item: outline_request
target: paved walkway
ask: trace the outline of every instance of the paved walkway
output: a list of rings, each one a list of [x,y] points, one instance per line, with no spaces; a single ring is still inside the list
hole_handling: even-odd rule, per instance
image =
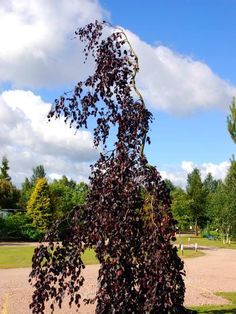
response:
[[[236,291],[236,250],[224,249],[207,250],[205,256],[185,260],[186,276],[185,280],[187,289],[185,303],[187,305],[216,304],[224,304],[228,301],[214,295],[213,292],[222,291]],[[31,298],[31,288],[28,283],[28,275],[31,269],[0,269],[0,304],[1,314],[26,314],[31,313],[28,308]],[[96,290],[96,279],[99,265],[91,265],[86,267],[84,274],[86,282],[82,292],[82,297],[93,296]],[[86,314],[90,314],[94,313],[95,305],[82,306],[78,313],[75,308],[69,309],[66,303],[61,310],[56,310],[55,314],[69,313],[73,314],[77,313]],[[49,308],[45,314],[50,314]]]

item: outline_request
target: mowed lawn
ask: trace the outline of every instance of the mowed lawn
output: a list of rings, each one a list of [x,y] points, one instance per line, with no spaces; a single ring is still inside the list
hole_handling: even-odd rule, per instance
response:
[[[31,267],[31,261],[33,253],[35,247],[33,246],[3,246],[1,247],[0,248],[0,268],[18,268]],[[95,251],[91,249],[87,249],[83,255],[82,258],[83,262],[87,265],[96,264],[98,264],[98,261],[95,255]],[[187,258],[196,257],[204,255],[204,253],[200,251],[196,252],[193,250],[184,250],[183,254],[183,258]],[[179,253],[182,258],[182,255],[179,251]]]
[[[35,246],[3,246],[1,247],[0,248],[0,268],[20,268],[31,267],[31,263],[32,257],[34,250]],[[98,262],[96,258],[94,250],[90,249],[87,249],[83,255],[82,260],[83,258],[83,261],[86,265],[97,264]]]
[[[210,240],[206,238],[199,237],[192,235],[188,235],[190,236],[177,236],[176,244],[190,245],[194,246],[196,242],[198,245],[199,246],[208,246],[221,248],[236,249],[236,240],[231,241],[230,246],[229,244],[225,244],[220,240]]]
[[[31,267],[31,260],[34,250],[34,246],[0,246],[0,268],[12,268]],[[223,242],[219,240],[208,240],[207,238],[197,237],[193,236],[180,236],[182,237],[177,236],[177,239],[175,243],[178,247],[181,242],[181,244],[190,246],[194,247],[195,242],[200,246],[211,246],[221,248],[225,248],[236,249],[236,241],[231,241],[231,244],[223,244]],[[89,265],[98,263],[98,259],[97,261],[94,250],[86,250],[83,256],[83,260],[85,264]],[[188,258],[197,257],[205,254],[201,251],[194,252],[194,250],[184,249],[183,256],[179,251],[179,255],[184,258]]]

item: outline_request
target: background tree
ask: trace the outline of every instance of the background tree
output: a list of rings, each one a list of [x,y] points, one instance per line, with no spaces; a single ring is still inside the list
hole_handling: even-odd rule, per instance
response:
[[[68,180],[67,176],[63,176],[60,180],[54,180],[50,185],[50,189],[52,197],[53,206],[55,211],[59,217],[72,210],[74,206],[79,205],[85,204],[87,195],[88,193],[88,186],[84,183],[82,182],[78,184],[74,181],[72,180]]]
[[[228,238],[233,235],[236,235],[236,162],[234,158],[231,161],[230,167],[227,173],[227,175],[225,181],[225,194],[226,198],[225,211],[225,215],[226,235],[226,241],[228,241]]]
[[[0,168],[0,208],[8,208],[6,209],[13,208],[18,208],[19,196],[19,190],[12,184],[11,179],[11,178],[8,173],[9,169],[10,169],[8,160],[5,156],[2,159],[2,164]]]
[[[170,181],[172,180],[166,179],[164,181],[166,185],[166,186],[169,190],[171,193],[175,188],[175,187],[173,183]]]
[[[46,177],[46,173],[43,165],[39,165],[32,169],[32,171],[33,173],[30,179],[26,177],[24,182],[23,182],[21,186],[19,203],[21,208],[26,210],[27,209],[27,205],[31,195],[32,194],[38,179],[40,178],[44,178]]]
[[[234,96],[230,107],[230,114],[227,118],[227,127],[232,139],[236,144],[236,101]]]
[[[33,191],[33,186],[28,178],[25,178],[25,179],[21,186],[20,192],[20,196],[19,203],[21,208],[26,210],[27,208],[27,204]]]
[[[37,181],[35,188],[30,198],[27,206],[27,210],[28,214],[32,217],[33,221],[33,225],[41,231],[45,232],[52,224],[53,218],[53,210],[50,191],[49,192],[49,187],[46,179],[44,178],[39,178]]]
[[[203,184],[201,180],[200,172],[199,169],[195,168],[192,172],[192,173],[188,174],[187,181],[187,186],[186,188],[188,197],[191,203],[189,204],[191,204],[190,208],[192,217],[195,225],[195,234],[198,235],[198,225],[202,223],[204,224],[205,213],[206,199],[207,194]]]
[[[204,181],[203,180],[203,185],[207,193],[212,193],[216,192],[218,186],[220,181],[213,178],[212,174],[210,173],[208,173]]]
[[[12,184],[11,182],[5,179],[0,179],[0,208],[9,209],[13,209],[18,208],[19,192]]]
[[[36,184],[38,179],[43,178],[47,177],[46,176],[46,173],[43,165],[39,165],[34,168],[33,169],[33,173],[31,177],[30,182],[32,186],[36,186],[34,185]]]
[[[190,225],[192,224],[191,216],[191,204],[192,200],[188,198],[188,196],[184,190],[178,187],[176,187],[171,193],[172,200],[172,204],[171,206],[173,213],[174,217],[177,221],[179,230],[183,231],[188,230],[189,230]]]
[[[46,299],[53,298],[60,306],[64,294],[70,293],[70,304],[75,301],[78,305],[80,298],[80,288],[85,280],[81,276],[81,269],[85,267],[80,256],[87,247],[94,247],[100,266],[98,278],[99,286],[95,300],[87,299],[87,303],[96,301],[96,313],[184,313],[184,300],[183,263],[177,254],[177,250],[171,242],[175,239],[176,223],[171,212],[169,192],[156,169],[149,165],[144,154],[145,143],[149,141],[148,133],[151,114],[146,108],[142,96],[135,85],[135,78],[139,68],[138,59],[122,29],[115,29],[111,32],[103,29],[108,24],[94,22],[75,32],[85,44],[85,57],[90,53],[95,59],[95,72],[84,81],[76,84],[73,92],[58,99],[49,115],[50,118],[61,116],[77,128],[87,127],[88,119],[94,116],[96,123],[94,130],[94,146],[104,145],[104,150],[93,167],[90,179],[90,187],[85,206],[77,206],[71,215],[70,229],[61,244],[55,245],[58,225],[48,235],[49,245],[42,245],[36,249],[33,259],[33,268],[31,276],[36,282],[32,305],[33,313],[44,313]],[[111,126],[116,126],[117,138],[112,150],[106,151],[107,140]],[[83,224],[79,223],[81,219],[81,207],[83,207]],[[147,200],[142,195],[142,190],[146,190]],[[144,209],[149,202],[149,213]],[[55,306],[52,301],[51,308]]]
[[[9,167],[9,163],[8,159],[4,156],[2,159],[2,166],[0,168],[0,179],[4,179],[8,181],[11,181],[11,177],[9,176],[8,172],[10,168]]]

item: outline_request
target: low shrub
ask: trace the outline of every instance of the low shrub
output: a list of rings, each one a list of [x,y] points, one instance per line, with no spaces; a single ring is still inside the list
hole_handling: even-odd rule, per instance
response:
[[[207,238],[213,240],[219,239],[220,237],[220,235],[218,231],[214,231],[204,230],[201,234],[201,235],[203,238]]]
[[[38,230],[34,227],[32,225],[32,220],[30,216],[26,213],[18,213],[14,214],[10,214],[4,218],[0,218],[0,239],[3,240],[11,240],[38,241],[43,238],[43,233]]]

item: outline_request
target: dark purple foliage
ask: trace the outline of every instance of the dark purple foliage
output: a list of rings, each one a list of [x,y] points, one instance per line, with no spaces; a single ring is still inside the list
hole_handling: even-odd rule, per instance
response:
[[[35,289],[31,306],[33,313],[44,313],[45,302],[51,299],[53,309],[55,301],[60,306],[65,294],[70,294],[70,303],[75,302],[78,306],[81,301],[80,288],[85,281],[80,271],[85,267],[81,259],[81,255],[87,247],[94,248],[100,263],[98,279],[99,286],[95,300],[83,300],[88,303],[97,301],[96,313],[184,313],[183,301],[185,292],[183,263],[177,255],[177,249],[171,244],[175,237],[175,225],[170,208],[170,198],[169,193],[156,168],[149,165],[143,152],[145,142],[149,142],[147,135],[152,114],[145,107],[144,101],[135,84],[135,77],[138,70],[138,59],[122,30],[116,29],[105,38],[104,32],[107,23],[94,22],[76,31],[76,35],[85,45],[84,53],[86,57],[90,54],[95,58],[96,69],[94,74],[76,85],[70,97],[66,95],[56,100],[48,119],[62,117],[78,129],[87,126],[88,119],[91,115],[97,122],[94,131],[94,145],[103,144],[105,152],[110,126],[117,126],[117,138],[113,150],[107,153],[101,153],[99,159],[92,168],[90,180],[91,187],[85,207],[75,207],[69,219],[70,223],[66,238],[60,243],[55,244],[60,221],[48,235],[49,244],[41,246],[35,250],[31,275]]]

